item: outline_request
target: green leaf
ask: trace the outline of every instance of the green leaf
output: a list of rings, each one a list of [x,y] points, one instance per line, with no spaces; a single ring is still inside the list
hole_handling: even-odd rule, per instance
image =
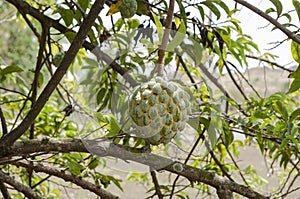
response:
[[[183,21],[182,20],[179,28],[178,31],[175,36],[172,40],[168,45],[166,49],[166,51],[173,52],[175,48],[181,44],[185,37],[186,31],[186,27]]]
[[[202,19],[203,22],[204,20],[205,13],[204,10],[202,6],[198,6],[198,8],[200,15]]]
[[[140,15],[149,15],[149,9],[147,4],[142,1],[144,0],[137,0],[137,9],[136,13]]]
[[[133,29],[138,28],[138,27],[140,24],[139,20],[131,18],[129,18],[128,21],[129,28]]]
[[[294,79],[290,86],[288,93],[292,93],[296,91],[300,88],[300,78],[298,79]]]
[[[276,101],[275,105],[278,111],[285,121],[288,121],[288,112],[286,108],[280,101]]]
[[[121,180],[117,179],[113,178],[115,177],[109,176],[110,180],[123,192],[124,191],[120,183]]]
[[[288,77],[289,78],[294,78],[298,79],[296,78],[300,79],[300,65],[299,65],[296,70],[297,71],[292,72]]]
[[[119,124],[117,120],[113,115],[109,114],[107,114],[95,113],[95,117],[100,125],[102,126],[110,132],[106,135],[109,136],[115,135],[119,133],[121,129]]]
[[[176,0],[177,3],[179,7],[182,21],[185,23],[186,26],[187,16],[185,10],[185,8],[182,3],[182,0]]]
[[[227,14],[231,13],[230,12],[230,9],[229,8],[223,1],[219,0],[213,0],[213,2],[214,2],[220,6],[226,13]]]
[[[278,18],[282,13],[282,5],[280,0],[270,0],[276,8]]]
[[[24,70],[18,66],[8,66],[3,69],[0,69],[0,76],[2,76],[12,73],[18,72],[22,72]]]
[[[296,62],[300,63],[300,46],[297,42],[293,41],[292,40],[291,47],[291,52],[293,57]]]
[[[69,9],[65,9],[61,7],[60,8],[59,6],[58,11],[64,21],[66,26],[68,27],[72,24],[74,16],[74,15],[73,11]]]
[[[99,92],[98,91],[96,99],[97,101],[98,106],[103,100],[107,90],[105,89],[107,88],[101,88]]]
[[[73,42],[74,38],[75,38],[76,34],[77,33],[69,31],[65,33],[66,38],[67,38],[70,43]]]
[[[300,108],[297,109],[291,113],[290,118],[291,121],[295,120],[300,114]]]
[[[78,163],[74,161],[68,161],[66,165],[69,169],[68,170],[69,172],[73,174],[78,176],[79,175],[81,174],[82,170],[84,170],[84,167]]]
[[[92,170],[93,169],[94,169],[98,166],[100,162],[99,159],[95,158],[91,159],[91,160],[88,164],[88,168]]]
[[[231,36],[230,32],[223,29],[218,29],[218,32],[224,41],[228,48],[230,48],[231,44]]]
[[[209,126],[208,130],[207,128],[208,138],[210,142],[212,148],[213,147],[214,147],[217,141],[217,138],[218,130],[222,128],[222,121],[219,116],[217,112],[212,111],[211,114],[211,120]]]
[[[268,115],[260,110],[257,110],[253,111],[253,116],[256,118],[263,119],[268,118]]]
[[[299,20],[300,22],[300,2],[297,0],[292,0],[292,2],[297,13]]]
[[[221,15],[220,11],[219,10],[212,2],[213,1],[208,0],[200,3],[204,5],[207,7],[216,15],[217,19],[219,19]]]
[[[234,138],[233,133],[230,129],[227,123],[225,121],[223,127],[223,128],[225,145],[227,147],[233,142]]]
[[[159,38],[159,42],[163,41],[162,40],[163,34],[163,27],[159,19],[158,20],[158,16],[154,13],[152,11],[152,15],[154,19],[154,20],[157,30]]]
[[[83,11],[86,11],[87,7],[88,9],[89,3],[91,1],[83,0],[78,0],[77,2],[80,7],[81,7]]]

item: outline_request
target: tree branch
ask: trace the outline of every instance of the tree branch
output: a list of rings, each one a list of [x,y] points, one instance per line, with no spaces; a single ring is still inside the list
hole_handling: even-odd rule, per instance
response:
[[[269,64],[273,65],[283,70],[290,72],[290,73],[295,72],[295,71],[285,67],[277,63],[264,58],[251,55],[246,55],[247,58],[249,58],[257,60],[268,63]]]
[[[1,181],[12,186],[17,190],[20,192],[21,192],[27,197],[31,199],[42,199],[42,197],[38,196],[33,190],[19,182],[14,179],[0,170],[0,181]]]
[[[34,163],[30,164],[23,161],[17,161],[19,162],[14,162],[13,165],[24,167],[29,169],[33,169],[36,172],[40,172],[48,174],[54,176],[58,177],[68,182],[71,182],[81,187],[90,191],[103,198],[108,199],[116,199],[120,197],[114,195],[111,193],[92,183],[85,180],[80,177],[71,174],[62,170],[53,167],[42,165],[44,164],[38,163]]]
[[[10,151],[4,152],[0,150],[0,165],[2,160],[16,156],[26,156],[30,154],[44,152],[48,153],[53,152],[61,152],[65,153],[74,152],[91,152],[95,155],[102,157],[109,156],[119,158],[123,160],[137,162],[149,166],[155,170],[163,170],[183,176],[192,182],[201,182],[220,190],[220,186],[225,187],[232,192],[234,192],[249,198],[262,199],[266,199],[266,197],[248,187],[231,181],[214,173],[199,169],[155,154],[149,153],[142,153],[136,148],[125,147],[121,145],[117,145],[108,141],[83,140],[77,139],[72,139],[56,140],[31,140],[19,142],[15,142]]]
[[[42,13],[37,9],[29,5],[27,2],[18,0],[5,0],[12,4],[23,14],[28,14],[35,18],[36,19],[41,23],[47,24],[60,32],[65,35],[67,32],[74,32],[74,31],[67,28],[58,22],[58,21],[51,18],[47,16]],[[87,41],[84,41],[83,46],[85,48],[95,54],[99,60],[103,60],[109,65],[113,68],[113,70],[123,76],[126,81],[130,83],[130,85],[134,87],[138,85],[138,83],[129,75],[127,70],[123,68],[117,63],[109,56],[100,50],[100,48],[96,48],[96,46],[91,43]]]
[[[2,195],[4,199],[11,199],[11,198],[8,191],[6,185],[2,182],[4,181],[0,181],[0,188]]]
[[[165,27],[164,34],[162,39],[162,43],[159,49],[158,54],[158,64],[157,75],[161,77],[163,76],[164,68],[164,61],[165,53],[169,39],[169,37],[172,26],[173,13],[174,13],[175,0],[170,0],[169,2],[169,6],[167,15]]]
[[[160,187],[155,171],[150,171],[150,172],[154,186],[155,190],[155,194],[157,195],[159,199],[163,199],[163,195],[160,189]]]
[[[264,18],[271,23],[276,27],[281,30],[281,31],[287,35],[287,37],[291,39],[299,44],[300,44],[300,37],[298,36],[294,33],[289,30],[283,25],[280,23],[275,19],[270,16],[261,10],[247,2],[248,1],[240,0],[233,0],[236,2],[246,7],[251,10],[255,13]]]
[[[8,131],[7,128],[7,126],[5,118],[1,107],[0,108],[0,117],[2,129],[2,136],[6,135]]]
[[[48,83],[37,100],[35,104],[21,123],[14,129],[8,134],[7,134],[0,139],[0,146],[3,150],[7,150],[7,147],[13,144],[17,139],[23,135],[23,134],[33,122],[42,109],[52,93],[55,89],[65,74],[76,55],[79,49],[82,45],[85,40],[87,34],[94,23],[95,20],[103,7],[105,0],[96,0],[89,13],[85,19],[84,19],[83,23],[75,37],[69,49],[66,53],[64,57],[56,71],[49,81]],[[23,10],[18,10],[21,12]],[[17,1],[13,0],[11,1]]]

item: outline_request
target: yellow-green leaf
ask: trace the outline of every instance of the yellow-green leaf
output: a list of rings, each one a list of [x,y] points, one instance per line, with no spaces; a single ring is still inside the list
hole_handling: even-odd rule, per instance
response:
[[[291,52],[293,57],[296,62],[300,63],[300,46],[297,42],[293,41],[292,40],[291,47]]]
[[[122,0],[117,0],[119,1],[115,4],[112,4],[109,9],[109,10],[106,15],[109,16],[114,14],[120,11],[120,9],[119,9],[122,3]]]
[[[177,46],[181,44],[185,37],[186,31],[186,27],[183,21],[181,21],[181,23],[179,27],[178,31],[175,36],[172,40],[168,45],[166,50],[170,52],[172,52]]]

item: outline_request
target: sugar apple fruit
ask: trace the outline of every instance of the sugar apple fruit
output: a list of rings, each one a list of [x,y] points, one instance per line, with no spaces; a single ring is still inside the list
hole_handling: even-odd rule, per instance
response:
[[[149,141],[153,145],[165,144],[171,141],[172,138],[180,131],[184,130],[190,109],[190,97],[180,84],[172,81],[168,82],[159,77],[156,77],[146,83],[141,84],[133,93],[130,98],[129,109],[130,116],[134,123],[137,129],[137,136],[142,137]]]
[[[138,7],[137,2],[136,0],[123,0],[121,5],[120,6],[120,12],[122,17],[125,18],[129,18],[135,15],[136,12]]]

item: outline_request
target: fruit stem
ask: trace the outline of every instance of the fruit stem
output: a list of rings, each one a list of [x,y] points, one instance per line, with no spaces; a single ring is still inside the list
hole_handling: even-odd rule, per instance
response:
[[[172,20],[174,11],[175,0],[170,0],[169,2],[169,6],[166,20],[164,33],[161,45],[158,51],[158,67],[157,72],[158,76],[163,77],[164,67],[164,61],[165,53],[167,46],[171,29],[172,24]]]

